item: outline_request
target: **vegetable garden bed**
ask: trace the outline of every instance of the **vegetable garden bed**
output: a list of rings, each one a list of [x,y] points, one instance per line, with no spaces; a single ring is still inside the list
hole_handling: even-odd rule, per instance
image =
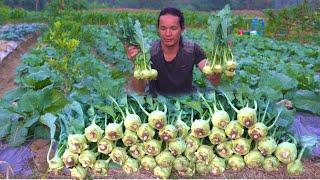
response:
[[[5,92],[16,87],[17,85],[14,81],[14,77],[16,72],[16,68],[21,62],[20,60],[21,56],[27,52],[29,48],[33,48],[31,47],[36,44],[37,40],[37,39],[40,35],[40,32],[36,32],[27,36],[26,40],[18,43],[14,42],[15,43],[17,47],[8,51],[5,54],[5,56],[2,62],[0,62],[0,70],[1,74],[0,81],[0,97],[2,97]]]

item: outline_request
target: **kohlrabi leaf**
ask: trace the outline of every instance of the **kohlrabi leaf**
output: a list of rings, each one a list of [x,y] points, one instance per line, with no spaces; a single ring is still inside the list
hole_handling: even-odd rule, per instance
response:
[[[142,31],[140,22],[137,20],[136,19],[134,26],[135,32],[135,36],[134,36],[136,41],[138,42],[140,49],[141,50],[143,54],[145,54],[149,53],[149,51],[150,47],[146,41],[146,40],[143,35],[143,32]]]
[[[15,121],[13,121],[11,126],[10,133],[9,138],[8,136],[7,143],[11,146],[19,146],[24,143],[27,137],[28,131],[28,129],[24,127],[24,126],[23,122]]]
[[[293,98],[293,103],[296,108],[308,111],[310,111],[318,115],[320,115],[320,95],[308,90],[300,90],[296,91],[295,95]]]
[[[0,139],[1,139],[8,135],[10,131],[11,123],[11,119],[7,118],[3,118],[5,119],[1,119],[0,124]],[[1,116],[1,111],[0,114]]]
[[[303,145],[301,146],[305,146],[309,148],[313,147],[318,142],[317,137],[316,135],[312,136],[301,136],[300,139],[300,143]]]
[[[39,113],[36,111],[34,112],[33,112],[32,116],[26,118],[25,121],[24,127],[28,128],[35,124],[37,121],[38,123],[38,121],[40,117]]]
[[[50,135],[51,139],[54,139],[55,131],[56,131],[56,127],[55,123],[57,119],[57,117],[50,113],[46,113],[46,114],[40,117],[40,122],[49,127],[50,129]]]
[[[8,91],[4,94],[3,99],[9,101],[15,101],[21,98],[23,94],[25,94],[27,92],[27,88],[23,87],[19,87]]]

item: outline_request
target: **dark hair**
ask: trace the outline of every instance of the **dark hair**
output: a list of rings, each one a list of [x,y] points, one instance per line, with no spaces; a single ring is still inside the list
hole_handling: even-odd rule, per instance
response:
[[[185,25],[184,24],[184,16],[182,12],[178,9],[173,7],[167,7],[162,10],[161,11],[158,17],[157,23],[157,27],[159,27],[160,16],[169,14],[175,16],[179,17],[179,22],[181,29],[184,29]]]

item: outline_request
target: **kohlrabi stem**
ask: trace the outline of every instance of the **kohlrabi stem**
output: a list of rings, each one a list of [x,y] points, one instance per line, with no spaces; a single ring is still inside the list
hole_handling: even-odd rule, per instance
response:
[[[148,116],[151,114],[147,112],[143,107],[139,101],[135,96],[132,96],[136,101],[143,112]]]
[[[199,92],[199,95],[203,100],[205,104],[209,110],[211,117],[213,114],[212,109],[211,108],[207,101],[202,94],[202,93]]]
[[[258,150],[258,142],[256,141],[254,141],[255,145],[254,146],[254,150]]]
[[[65,146],[65,144],[62,144],[58,150],[57,151],[56,155],[59,157],[61,157],[61,151],[64,150]]]
[[[193,110],[192,108],[191,115],[191,123],[195,122],[194,121],[194,115]]]
[[[264,122],[267,111],[269,104],[270,101],[268,100],[265,111],[264,112],[261,122],[263,123]]]
[[[279,117],[282,112],[282,108],[278,113],[274,121],[268,128],[268,130],[272,128],[276,123],[279,118]]]
[[[226,54],[226,50],[224,48],[223,53],[223,57],[225,63],[227,60]]]
[[[106,128],[107,126],[107,114],[105,114],[105,122],[104,123]]]
[[[239,112],[239,110],[235,107],[234,106],[226,94],[222,91],[223,95],[226,97],[228,104],[233,108],[231,109],[235,109],[233,110],[237,112],[238,114]]]
[[[203,120],[205,115],[206,115],[207,111],[206,111],[202,114],[200,114],[200,119]]]
[[[225,111],[223,106],[222,105],[220,101],[218,101],[218,103],[220,107],[223,111]]]
[[[146,123],[146,118],[143,118],[142,121],[142,123]]]
[[[233,113],[232,118],[233,121],[235,118],[235,113]]]
[[[200,142],[201,144],[202,145],[205,138],[201,138]]]
[[[54,140],[55,139],[51,139],[50,145],[48,150],[47,157],[47,163],[49,163],[50,159],[50,155],[52,147]]]
[[[164,108],[164,112],[166,115],[167,111],[167,107],[165,103],[163,103]]]
[[[125,110],[127,117],[130,113],[131,114],[128,109],[128,105],[125,109]]]
[[[125,118],[125,116],[123,110],[121,109],[119,105],[113,97],[109,95],[109,97],[116,105],[116,106],[119,110],[123,118],[124,120]]]
[[[295,137],[290,134],[288,134],[289,138],[293,141],[293,143],[297,145],[297,141]]]
[[[167,116],[167,119],[169,120],[167,120],[169,124],[172,124],[174,119],[174,118],[171,117],[171,113],[170,110]],[[174,116],[174,115],[173,114],[173,116]]]
[[[216,56],[218,49],[219,48],[215,48],[215,50],[212,66],[211,64],[212,68],[216,63],[217,59],[217,54]]]
[[[213,94],[213,98],[214,102],[213,103],[213,107],[215,112],[218,111],[217,106],[216,94],[215,91],[211,94]],[[219,101],[218,103],[220,103]],[[220,105],[221,107],[221,104]]]
[[[299,154],[297,160],[301,161],[302,156],[307,146],[305,145],[304,145]]]
[[[134,114],[136,115],[136,113],[132,106],[130,104],[130,107]]]
[[[258,101],[254,100],[254,110],[257,111],[258,105],[257,107],[257,102]]]
[[[275,138],[274,137],[277,131],[278,127],[275,127],[272,133],[271,137]]]
[[[92,124],[95,124],[96,119],[97,115],[94,115],[92,122]]]
[[[182,109],[179,113],[177,121],[181,121]]]

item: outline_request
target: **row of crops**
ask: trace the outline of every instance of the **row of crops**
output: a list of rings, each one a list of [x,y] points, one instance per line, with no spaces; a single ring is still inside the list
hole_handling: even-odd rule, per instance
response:
[[[6,93],[0,101],[0,138],[12,146],[20,146],[29,139],[40,138],[50,138],[55,146],[55,158],[48,158],[50,170],[58,172],[65,167],[69,168],[72,176],[78,178],[107,175],[109,165],[113,163],[118,164],[127,173],[132,173],[141,168],[149,169],[159,178],[168,178],[173,170],[183,177],[193,176],[197,173],[201,174],[212,173],[218,175],[228,168],[239,171],[246,166],[250,168],[263,167],[265,171],[273,171],[278,169],[280,164],[287,164],[288,174],[299,174],[304,170],[300,160],[305,149],[310,149],[317,140],[313,137],[294,137],[287,132],[297,111],[307,111],[320,115],[319,99],[320,79],[318,72],[320,68],[320,47],[286,42],[280,42],[261,37],[233,36],[233,54],[237,62],[236,73],[232,79],[223,76],[221,85],[213,87],[199,70],[194,70],[194,83],[200,92],[194,94],[176,97],[140,95],[126,92],[125,83],[132,73],[132,63],[126,59],[122,43],[113,35],[110,26],[85,25],[69,20],[60,20],[49,26],[48,31],[44,32],[35,48],[21,58],[23,63],[17,69],[15,81],[19,83],[19,87]],[[206,50],[210,44],[206,29],[189,28],[184,34],[185,37],[198,43]],[[149,41],[157,39],[155,25],[143,25],[142,30]],[[294,103],[294,108],[289,110],[275,102],[286,98]]]

